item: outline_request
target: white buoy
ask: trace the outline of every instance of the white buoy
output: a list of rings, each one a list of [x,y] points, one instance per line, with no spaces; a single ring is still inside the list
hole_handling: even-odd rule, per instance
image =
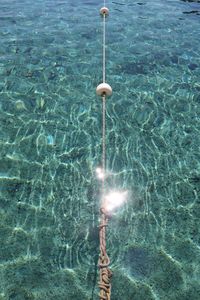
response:
[[[106,7],[102,7],[100,10],[100,14],[103,15],[104,15],[108,16],[109,14],[109,9]]]
[[[110,85],[106,83],[102,83],[98,85],[96,89],[96,94],[99,96],[105,95],[107,96],[111,96],[112,94],[112,89]]]

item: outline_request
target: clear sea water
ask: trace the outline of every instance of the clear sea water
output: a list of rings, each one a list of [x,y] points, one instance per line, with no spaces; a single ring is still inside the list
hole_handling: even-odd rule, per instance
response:
[[[103,2],[95,0],[34,0],[0,0],[0,300],[98,300],[98,262],[99,246],[98,237],[100,186],[94,171],[101,161],[101,102],[94,91],[102,79],[102,22],[99,12]],[[113,274],[111,300],[200,300],[200,5],[199,1],[163,0],[148,1],[120,0],[106,2],[111,12],[106,25],[107,82],[113,87],[113,95],[107,102],[107,167],[111,174],[107,188],[128,190],[128,199],[124,206],[113,215],[107,229],[107,250],[110,257]]]

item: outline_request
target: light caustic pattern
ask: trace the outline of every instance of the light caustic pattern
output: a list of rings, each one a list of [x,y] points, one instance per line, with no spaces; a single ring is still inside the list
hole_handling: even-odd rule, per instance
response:
[[[98,240],[98,185],[93,175],[101,154],[101,102],[94,97],[94,87],[101,74],[97,44],[97,38],[101,42],[98,12],[91,1],[68,1],[54,0],[32,1],[2,1],[0,34],[1,38],[0,87],[0,209],[0,243],[1,247],[0,276],[1,296],[6,299],[15,297],[39,299],[71,299],[71,293],[78,300],[88,300],[91,296],[95,283],[99,247]],[[111,17],[109,21],[109,54],[111,59],[107,76],[115,85],[113,101],[108,102],[106,115],[108,127],[107,136],[107,183],[114,183],[113,191],[131,190],[134,196],[121,207],[113,211],[116,216],[110,219],[107,242],[113,268],[118,270],[112,280],[112,298],[130,298],[134,294],[137,300],[164,299],[170,297],[174,299],[199,299],[199,279],[200,275],[199,258],[200,235],[199,182],[200,113],[199,98],[199,56],[200,42],[199,17],[197,13],[182,14],[197,10],[198,3],[175,1],[148,0],[142,5],[132,1],[110,2]]]

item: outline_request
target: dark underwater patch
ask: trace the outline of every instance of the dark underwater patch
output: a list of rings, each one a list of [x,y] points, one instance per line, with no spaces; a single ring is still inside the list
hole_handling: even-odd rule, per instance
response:
[[[183,2],[186,2],[193,3],[191,2],[196,3],[200,3],[200,0],[180,0]]]
[[[188,65],[188,68],[193,71],[194,70],[199,67],[198,66],[198,65],[194,63],[192,63]]]
[[[184,11],[183,14],[193,14],[200,15],[200,12],[197,10],[193,10],[191,11]]]
[[[121,5],[122,6],[126,4],[122,3],[116,2],[113,1],[112,3],[117,5]]]
[[[141,248],[143,247],[132,247],[126,252],[125,259],[125,264],[130,267],[130,270],[131,274],[137,278],[142,278],[149,277],[153,271],[153,260],[151,253],[146,249]]]

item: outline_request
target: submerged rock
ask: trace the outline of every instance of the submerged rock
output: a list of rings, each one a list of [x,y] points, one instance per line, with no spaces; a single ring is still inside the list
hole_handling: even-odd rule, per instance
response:
[[[44,98],[37,98],[36,103],[37,110],[38,109],[43,109],[44,105],[45,105],[45,101]]]
[[[192,63],[188,65],[188,68],[193,71],[194,70],[198,67],[198,65],[194,63]]]
[[[21,100],[19,100],[15,102],[15,106],[16,110],[20,111],[27,110],[27,109],[24,102]]]

